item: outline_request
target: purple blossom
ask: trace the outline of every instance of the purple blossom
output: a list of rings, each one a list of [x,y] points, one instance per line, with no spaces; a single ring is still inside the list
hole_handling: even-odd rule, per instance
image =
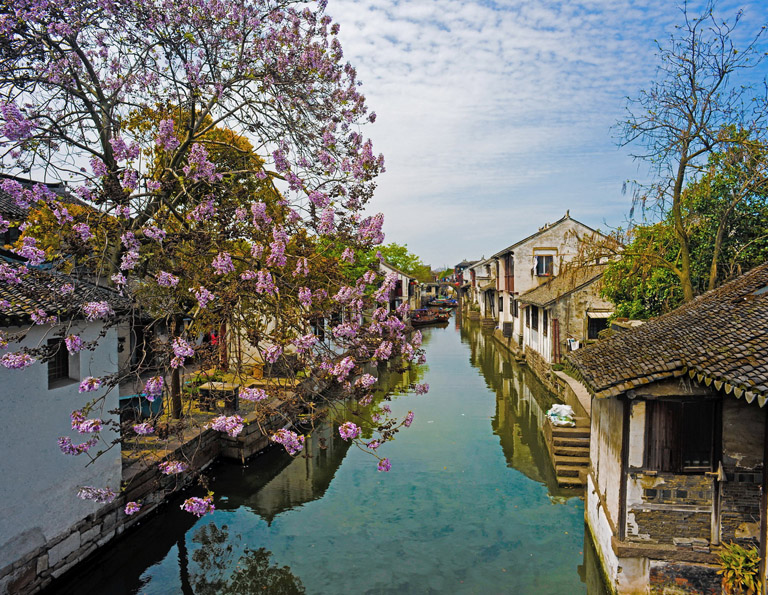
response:
[[[351,248],[347,247],[341,254],[341,259],[343,262],[347,262],[351,264],[355,263],[355,256],[354,252]]]
[[[111,503],[117,496],[111,488],[97,488],[89,486],[79,487],[77,495],[80,499],[89,500],[99,503]]]
[[[97,378],[89,376],[82,381],[79,386],[79,393],[88,392],[92,392],[98,390],[101,386],[102,382],[100,378]]]
[[[208,200],[200,203],[187,215],[187,219],[202,222],[211,219],[216,213],[216,211],[213,200]]]
[[[22,369],[36,362],[36,360],[26,353],[6,353],[0,359],[0,365],[1,365],[9,369]]]
[[[158,466],[159,470],[166,475],[172,475],[182,473],[188,469],[188,465],[185,462],[168,460],[161,462]]]
[[[58,323],[58,317],[54,315],[49,315],[43,310],[38,308],[33,312],[30,315],[31,318],[36,325],[40,325],[49,324],[54,325]]]
[[[334,230],[334,223],[335,211],[330,207],[328,207],[321,212],[320,223],[318,227],[318,232],[325,235],[332,234]]]
[[[1,112],[5,123],[2,129],[2,134],[8,139],[12,141],[19,141],[28,138],[35,127],[33,122],[25,118],[14,102],[0,104],[0,114]]]
[[[280,345],[274,345],[267,348],[264,353],[264,358],[267,362],[272,364],[276,363],[284,351]]]
[[[360,433],[360,429],[357,425],[352,422],[346,422],[337,428],[340,435],[345,441],[348,440],[353,439],[358,437]]]
[[[294,277],[301,276],[299,275],[306,277],[309,273],[308,263],[307,258],[304,257],[297,259],[296,269],[292,272]]]
[[[359,377],[355,383],[356,385],[366,389],[369,388],[375,384],[377,379],[373,376],[369,374],[364,374]]]
[[[374,353],[374,358],[380,360],[388,360],[391,355],[393,344],[389,341],[382,341],[380,345],[377,348]]]
[[[197,290],[191,289],[189,291],[194,293],[197,300],[198,304],[201,309],[205,309],[208,303],[209,303],[215,298],[214,294],[204,287],[200,286]]]
[[[376,450],[381,446],[381,443],[377,440],[372,440],[372,441],[366,444],[366,447],[370,449],[375,451]]]
[[[114,284],[120,289],[127,284],[127,278],[121,273],[116,273],[110,277]]]
[[[311,347],[315,345],[317,341],[317,338],[314,334],[310,333],[303,336],[301,336],[293,340],[293,345],[295,346],[298,353],[303,353],[311,349]]]
[[[158,135],[156,139],[156,144],[167,151],[171,151],[178,147],[180,143],[175,134],[174,127],[174,121],[171,119],[164,119],[160,121],[158,128]]]
[[[188,512],[200,517],[208,513],[212,513],[215,509],[211,495],[204,498],[196,497],[192,497],[186,500],[180,507],[184,511]]]
[[[319,191],[315,191],[310,193],[308,197],[312,204],[322,209],[325,208],[329,205],[330,201],[327,195]]]
[[[263,245],[259,244],[254,244],[251,248],[251,255],[252,255],[254,259],[258,260],[262,257],[264,249]]]
[[[108,170],[106,164],[100,159],[94,157],[90,159],[89,163],[92,171],[96,177],[103,177],[108,174]]]
[[[161,271],[156,278],[158,285],[164,287],[175,287],[179,282],[179,278],[165,271]]]
[[[298,292],[298,297],[301,304],[306,308],[310,308],[312,303],[312,293],[310,289],[306,287],[301,287]]]
[[[83,443],[77,445],[73,444],[70,438],[66,437],[60,437],[57,442],[60,449],[63,454],[74,456],[77,456],[89,450],[98,443],[98,437],[93,437]]]
[[[219,431],[227,433],[231,437],[236,437],[241,433],[244,427],[244,421],[242,417],[238,415],[229,416],[229,417],[222,415],[213,419],[210,424],[210,428]]]
[[[21,277],[26,273],[27,269],[21,267],[17,269],[7,263],[0,262],[0,281],[11,284],[20,284],[22,281]]]
[[[305,438],[303,435],[298,435],[294,432],[283,428],[278,430],[271,436],[271,440],[279,444],[283,445],[287,452],[292,455],[295,455],[303,449]]]
[[[177,368],[183,365],[185,357],[194,357],[194,347],[180,337],[175,337],[172,342],[172,348],[175,356],[171,362],[171,367]]]
[[[21,247],[13,250],[16,254],[27,259],[32,266],[40,265],[45,259],[45,251],[36,247],[37,240],[32,237],[28,236],[23,238]]]
[[[335,365],[331,373],[336,377],[338,382],[343,382],[354,368],[355,364],[354,358],[348,356],[344,358],[339,362]]]
[[[382,243],[385,237],[382,231],[383,222],[384,222],[383,214],[379,213],[371,217],[364,219],[358,230],[358,240],[367,245],[377,245]]]
[[[234,271],[235,268],[232,262],[230,254],[226,252],[221,252],[216,256],[212,262],[212,266],[218,275],[223,275]]]
[[[403,422],[404,427],[409,427],[412,423],[414,416],[414,412],[410,411],[409,411],[405,418]]]
[[[68,295],[74,292],[74,285],[73,285],[69,283],[62,285],[59,289],[59,293],[62,295]]]
[[[131,501],[126,504],[124,511],[126,515],[130,516],[139,512],[142,506],[137,502]]]
[[[137,159],[140,153],[140,148],[138,144],[134,142],[130,146],[126,144],[124,140],[120,137],[110,138],[110,143],[112,147],[114,158],[118,161],[125,161]]]
[[[155,400],[158,397],[162,395],[164,383],[162,376],[154,376],[148,380],[145,384],[144,390],[144,394],[147,400],[151,402]]]
[[[418,384],[414,385],[414,393],[418,395],[422,395],[428,393],[429,389],[429,384],[425,383],[421,384]]]
[[[74,354],[82,350],[83,346],[82,340],[79,336],[75,335],[68,335],[65,339],[65,344],[68,351],[70,355]]]
[[[285,254],[285,244],[280,241],[275,241],[270,244],[270,253],[267,259],[267,264],[277,266],[285,266],[287,260]]]
[[[272,219],[267,213],[267,205],[262,202],[255,202],[251,204],[251,211],[253,218],[252,222],[254,226],[258,228],[261,221],[267,224],[271,223]]]
[[[391,468],[391,464],[388,458],[384,458],[380,460],[379,459],[378,467],[378,471],[388,472]]]
[[[143,230],[145,237],[152,239],[156,241],[161,241],[166,238],[167,233],[166,231],[155,226],[150,226]]]
[[[268,395],[265,390],[258,388],[241,388],[239,394],[240,399],[247,401],[253,402],[257,402],[262,401],[268,398]]]
[[[99,301],[95,302],[88,302],[83,305],[83,310],[86,315],[86,319],[90,321],[96,320],[98,318],[106,318],[113,315],[114,312],[109,304],[105,301]]]
[[[155,431],[154,427],[148,422],[141,422],[143,423],[133,425],[132,430],[138,435],[149,435],[154,433]]]
[[[184,174],[190,178],[193,182],[204,181],[211,183],[217,182],[222,179],[222,174],[216,173],[216,169],[214,164],[208,160],[208,153],[204,146],[198,143],[194,143],[191,148],[188,158],[188,165],[183,167]]]
[[[72,228],[80,237],[81,241],[85,242],[89,240],[93,235],[91,231],[89,226],[85,223],[76,223]]]
[[[129,250],[123,254],[121,261],[120,270],[133,270],[138,263],[140,259],[140,255],[138,250]]]

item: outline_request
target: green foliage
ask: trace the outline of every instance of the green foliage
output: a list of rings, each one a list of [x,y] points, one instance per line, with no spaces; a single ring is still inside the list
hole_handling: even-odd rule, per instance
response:
[[[680,215],[684,228],[682,235],[676,227],[672,210],[665,211],[658,222],[633,228],[619,260],[610,264],[604,276],[603,295],[616,305],[616,315],[631,318],[646,318],[662,314],[680,305],[684,299],[683,282],[687,276],[695,296],[716,287],[768,260],[768,150],[765,145],[748,140],[745,133],[726,132],[739,141],[724,151],[710,154],[706,170],[700,178],[689,183],[682,195]],[[686,238],[690,260],[688,269],[682,266],[681,235]]]
[[[422,262],[420,258],[409,251],[406,244],[402,245],[395,243],[391,243],[379,248],[382,255],[387,262],[404,272],[414,277],[421,282],[425,283],[433,281],[430,267]]]
[[[620,259],[611,262],[604,273],[601,294],[615,304],[615,316],[633,319],[645,319],[662,314],[679,306],[684,300],[679,278],[667,263],[675,265],[676,243],[670,224],[664,222],[654,225],[637,227],[632,230],[630,243],[626,247]]]
[[[757,592],[759,588],[759,569],[760,559],[758,550],[754,547],[745,548],[735,543],[724,544],[719,554],[719,561],[720,569],[716,572],[722,576],[723,588],[725,594],[735,594],[751,595]]]

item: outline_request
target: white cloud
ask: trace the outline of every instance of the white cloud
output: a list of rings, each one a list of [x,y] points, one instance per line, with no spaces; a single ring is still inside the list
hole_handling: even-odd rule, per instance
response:
[[[681,13],[666,0],[590,0],[553,2],[548,0],[330,0],[328,11],[342,26],[340,37],[347,57],[357,68],[370,107],[378,114],[377,124],[366,131],[385,155],[388,172],[382,175],[371,209],[385,212],[387,240],[403,243],[433,266],[491,254],[571,210],[571,215],[592,226],[619,225],[629,209],[629,198],[621,194],[622,181],[639,175],[627,151],[618,151],[610,127],[622,116],[627,95],[635,95],[653,79],[656,64],[654,39],[665,39]],[[746,4],[745,19],[760,23],[768,19],[768,7],[755,0]],[[731,15],[744,3],[728,0],[720,6],[722,15]]]

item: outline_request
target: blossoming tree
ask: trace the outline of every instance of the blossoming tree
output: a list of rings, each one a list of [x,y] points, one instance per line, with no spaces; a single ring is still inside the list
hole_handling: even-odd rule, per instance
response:
[[[288,352],[295,355],[304,374],[321,382],[301,382],[293,402],[295,411],[318,410],[308,405],[328,396],[316,388],[336,384],[333,398],[370,402],[374,379],[362,373],[362,364],[396,359],[406,364],[421,358],[419,334],[410,337],[402,320],[405,308],[390,313],[386,306],[394,282],[368,270],[350,282],[356,252],[382,243],[382,215],[363,216],[384,163],[360,131],[376,117],[366,106],[354,68],[343,61],[337,26],[325,13],[325,0],[316,4],[285,0],[181,0],[174,2],[107,0],[20,0],[0,5],[0,154],[3,172],[67,183],[80,202],[73,207],[42,185],[29,186],[7,176],[0,184],[21,208],[44,214],[48,226],[30,225],[27,217],[0,222],[0,230],[16,226],[24,233],[15,250],[25,266],[0,263],[0,283],[23,284],[25,271],[44,262],[114,288],[133,302],[131,316],[166,330],[154,338],[152,365],[140,360],[111,378],[84,378],[80,389],[89,399],[72,416],[72,427],[91,437],[83,445],[64,444],[61,451],[78,456],[97,444],[108,413],[100,410],[104,395],[126,381],[139,382],[147,399],[170,397],[174,414],[181,415],[179,395],[182,372],[201,351],[199,339],[206,330],[223,326],[248,338],[265,363],[275,363]],[[15,350],[10,336],[5,361],[19,368],[46,357],[45,348]],[[311,321],[334,316],[340,321],[331,330],[335,349],[322,345],[311,331]],[[119,325],[121,319],[104,303],[94,303],[81,315]],[[291,453],[300,452],[304,437],[288,429],[272,436]],[[221,416],[211,426],[232,436],[241,431],[243,418]],[[411,418],[381,422],[383,442],[399,427],[410,425]],[[244,389],[240,397],[267,405],[266,390]],[[93,347],[72,334],[65,337],[70,353]],[[105,488],[87,488],[81,496],[108,501],[111,492]],[[186,462],[164,462],[163,473],[184,472]],[[139,435],[153,432],[152,421],[133,426]],[[197,515],[211,498],[189,505]],[[382,471],[391,465],[372,449]],[[353,440],[358,435],[347,426],[343,435]],[[55,295],[64,304],[70,296]]]

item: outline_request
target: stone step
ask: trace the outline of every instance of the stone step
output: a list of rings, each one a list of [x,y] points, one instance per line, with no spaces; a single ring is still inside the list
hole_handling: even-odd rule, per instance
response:
[[[573,437],[553,437],[553,443],[555,446],[574,447],[582,447],[588,449],[590,445],[590,439],[587,437],[580,437],[577,436]]]
[[[584,466],[566,465],[556,465],[556,474],[558,478],[563,477],[579,477],[586,472],[586,468]]]
[[[579,437],[590,438],[590,432],[589,427],[560,427],[554,426],[552,432],[553,437]]]
[[[554,455],[558,455],[580,457],[589,456],[589,447],[581,446],[566,446],[554,445],[553,448]]]
[[[556,468],[562,465],[571,466],[571,465],[580,466],[589,466],[590,460],[588,456],[566,456],[555,454],[554,459],[555,466]]]

